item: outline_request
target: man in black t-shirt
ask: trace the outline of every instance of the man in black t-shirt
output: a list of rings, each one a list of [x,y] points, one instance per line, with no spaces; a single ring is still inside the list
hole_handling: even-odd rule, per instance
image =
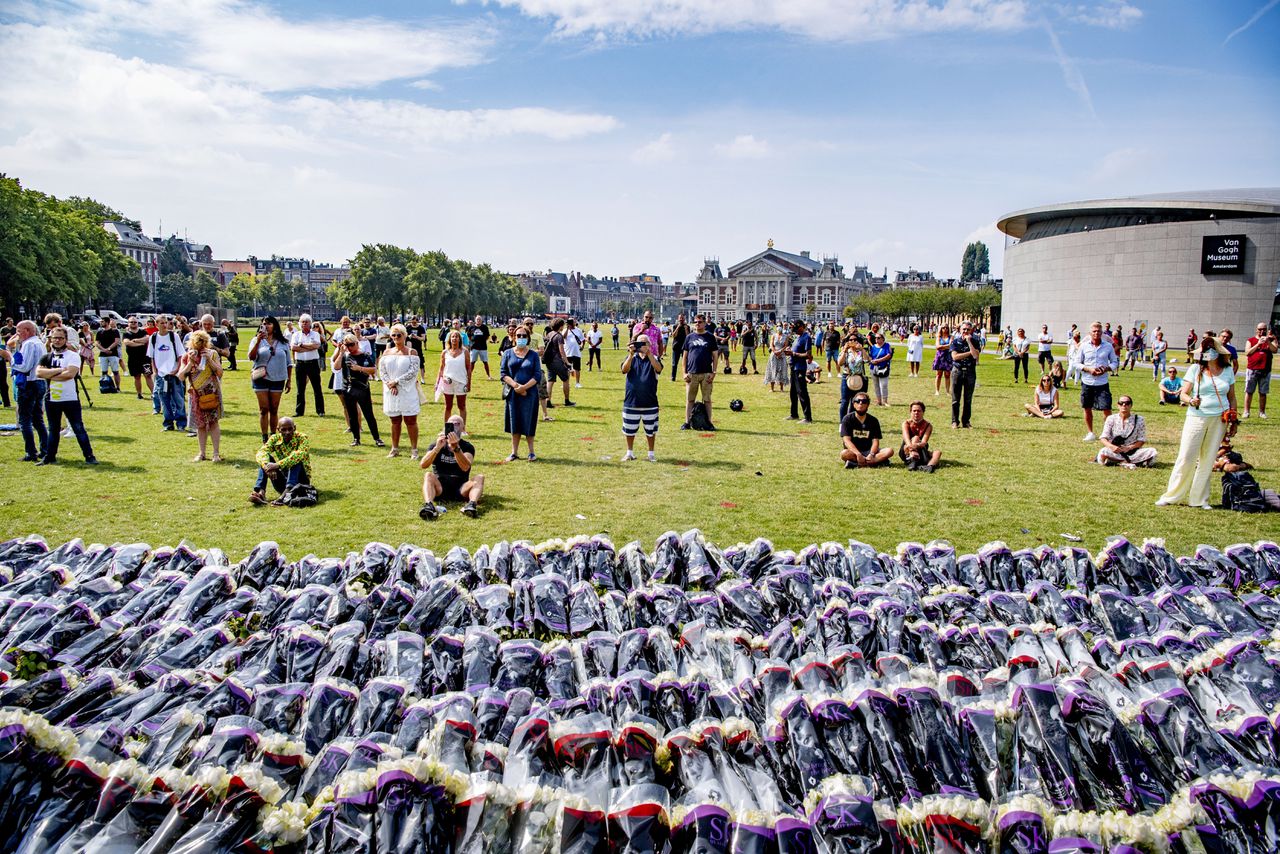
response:
[[[690,328],[683,313],[680,313],[671,334],[672,351],[673,355],[671,381],[675,381],[681,362],[685,340],[690,332]]]
[[[114,319],[108,318],[96,333],[95,338],[98,352],[99,366],[104,377],[109,371],[113,376],[116,389],[119,390],[120,382],[120,331],[116,329]]]
[[[712,391],[719,360],[718,342],[716,336],[708,331],[705,315],[700,314],[695,317],[695,330],[686,336],[683,348],[684,379],[686,383],[686,408],[685,419],[680,430],[690,430],[694,403],[700,391],[709,420],[712,414]]]
[[[239,343],[239,335],[234,323],[229,319],[224,319],[222,322],[223,333],[227,344],[229,364],[229,370],[233,371],[237,370],[236,353]]]
[[[476,315],[472,324],[467,327],[467,332],[471,346],[470,352],[472,367],[478,362],[483,363],[487,379],[492,380],[487,350],[488,343],[491,333],[489,328],[480,315]]]
[[[840,456],[846,468],[873,467],[888,464],[893,454],[892,449],[880,447],[882,432],[877,418],[869,413],[870,397],[864,392],[859,392],[854,396],[850,412],[842,419],[840,430],[843,446]]]
[[[123,346],[128,374],[134,378],[137,398],[142,399],[142,381],[145,376],[149,396],[153,390],[153,381],[147,356],[148,334],[135,317],[131,316],[128,320],[126,329],[122,331]]]
[[[421,518],[429,521],[446,512],[446,508],[435,501],[465,501],[461,512],[468,517],[476,517],[483,490],[484,476],[473,473],[474,445],[460,437],[464,421],[460,415],[453,415],[446,421],[445,430],[439,434],[433,447],[427,451],[420,463],[420,469],[431,469],[425,473],[422,490],[424,502],[419,512]]]
[[[745,373],[746,363],[749,357],[752,364],[752,374],[758,374],[756,358],[757,340],[757,333],[751,322],[747,321],[740,334],[740,339],[742,354],[742,362],[740,368],[740,373]]]

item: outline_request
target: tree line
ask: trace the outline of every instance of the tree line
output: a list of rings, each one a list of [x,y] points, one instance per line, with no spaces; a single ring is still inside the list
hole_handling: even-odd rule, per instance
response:
[[[403,313],[429,318],[475,314],[508,317],[524,313],[539,315],[546,311],[547,301],[545,295],[527,292],[514,277],[494,270],[488,263],[478,264],[450,258],[441,250],[419,253],[412,249],[379,243],[363,245],[350,262],[351,278],[330,286],[329,294],[333,302],[354,312],[376,314],[388,317]]]
[[[990,308],[1000,305],[1002,295],[992,287],[984,287],[977,290],[935,287],[917,290],[900,289],[861,295],[853,299],[845,311],[847,317],[874,317],[898,320],[913,319],[928,325],[958,318],[984,318]]]
[[[39,316],[56,304],[76,310],[86,307],[137,306],[149,296],[137,263],[119,251],[115,237],[101,226],[104,220],[127,220],[120,213],[92,199],[73,196],[63,200],[22,186],[19,180],[0,173],[0,295],[7,315],[18,316],[24,308],[28,316]]]

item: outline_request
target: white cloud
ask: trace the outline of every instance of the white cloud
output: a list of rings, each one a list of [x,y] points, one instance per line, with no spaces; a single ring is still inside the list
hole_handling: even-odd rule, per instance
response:
[[[675,159],[676,153],[671,132],[667,132],[662,134],[657,138],[635,150],[632,154],[632,160],[641,163],[666,163]]]
[[[1083,5],[1065,8],[1063,11],[1068,19],[1086,25],[1111,29],[1125,29],[1137,23],[1143,16],[1142,10],[1129,4],[1126,0],[1112,0],[1098,5]]]
[[[772,152],[768,141],[757,139],[753,134],[738,135],[730,142],[715,145],[714,152],[718,155],[732,159],[760,159],[768,156]]]
[[[477,0],[517,9],[531,17],[552,19],[558,32],[565,35],[600,34],[618,36],[653,36],[753,30],[779,30],[823,41],[866,41],[916,33],[1020,29],[1029,25],[1028,0],[752,0],[748,3],[725,0],[667,0],[655,3],[648,0]]]
[[[372,18],[324,18],[301,21],[287,20],[263,5],[243,0],[71,0],[64,4],[30,4],[19,8],[18,15],[33,24],[64,27],[85,43],[107,48],[119,35],[145,36],[153,46],[175,50],[186,66],[245,82],[265,91],[361,88],[392,80],[420,77],[448,68],[470,66],[483,62],[494,37],[487,26],[472,24],[409,25]]]
[[[1268,12],[1280,4],[1280,0],[1270,0],[1261,7],[1243,24],[1235,29],[1227,36],[1223,42],[1224,46],[1237,36],[1245,32],[1255,24]]]
[[[1117,180],[1132,181],[1136,172],[1143,166],[1151,162],[1152,152],[1143,147],[1126,147],[1113,150],[1104,155],[1091,176],[1092,182],[1109,183],[1116,182]]]

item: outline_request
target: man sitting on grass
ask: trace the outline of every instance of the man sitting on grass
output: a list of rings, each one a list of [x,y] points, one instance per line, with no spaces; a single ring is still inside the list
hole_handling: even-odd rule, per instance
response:
[[[423,490],[424,502],[419,512],[420,518],[430,521],[447,511],[443,505],[435,503],[437,498],[441,501],[463,501],[462,513],[469,517],[476,517],[483,490],[485,476],[473,473],[475,446],[460,437],[464,421],[461,416],[455,414],[446,421],[445,430],[438,435],[434,446],[427,451],[419,464],[422,469],[431,469],[424,475]]]
[[[256,505],[266,504],[265,487],[269,478],[277,493],[282,493],[289,487],[298,484],[311,484],[311,470],[310,443],[306,434],[297,433],[293,418],[283,417],[278,420],[277,432],[271,435],[258,451],[256,457],[259,467],[257,479],[249,500]],[[273,506],[283,506],[285,502],[279,497],[269,503]]]
[[[1123,395],[1118,399],[1119,411],[1107,417],[1101,436],[1102,447],[1097,456],[1097,462],[1108,466],[1119,465],[1127,469],[1152,466],[1158,454],[1155,449],[1146,447],[1146,427],[1143,417],[1133,412],[1133,402],[1131,396]]]
[[[840,459],[844,461],[846,468],[871,467],[889,464],[893,451],[888,448],[880,449],[881,428],[877,418],[868,412],[870,398],[864,393],[859,393],[853,399],[853,407],[841,422],[840,430],[843,444]]]

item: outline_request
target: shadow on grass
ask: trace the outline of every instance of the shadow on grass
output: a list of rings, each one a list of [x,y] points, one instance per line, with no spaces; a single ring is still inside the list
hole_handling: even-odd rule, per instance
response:
[[[106,472],[139,473],[144,473],[148,471],[147,466],[134,464],[124,465],[110,461],[112,460],[99,458],[99,464],[96,470]],[[95,436],[94,441],[98,441]]]
[[[116,434],[91,435],[91,441],[95,444],[129,444],[137,442],[137,437]]]

